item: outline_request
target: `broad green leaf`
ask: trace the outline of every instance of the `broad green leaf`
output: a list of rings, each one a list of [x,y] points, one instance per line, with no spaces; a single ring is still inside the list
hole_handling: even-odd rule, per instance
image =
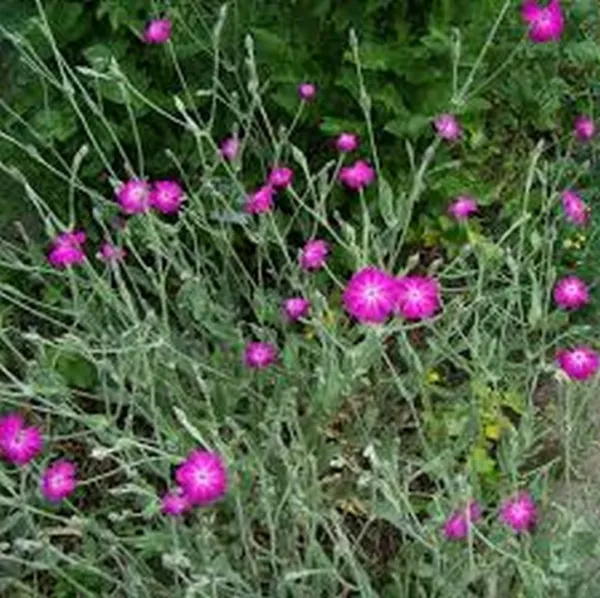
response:
[[[391,228],[396,226],[398,223],[397,206],[391,186],[382,175],[379,179],[378,207],[382,217],[386,225]]]
[[[190,422],[187,416],[183,410],[178,407],[173,406],[173,410],[177,419],[181,425],[185,428],[192,438],[193,438],[203,446],[208,446],[204,438],[200,431]]]
[[[482,447],[475,447],[471,453],[468,460],[471,467],[478,473],[485,475],[492,474],[496,466],[494,460],[490,458],[486,449]]]
[[[406,118],[401,118],[388,121],[384,126],[384,130],[395,136],[400,138],[409,137],[415,137],[428,129],[431,124],[431,119],[423,115],[413,115]]]
[[[78,129],[76,116],[67,107],[62,110],[49,109],[47,110],[42,109],[36,115],[33,120],[33,125],[41,136],[50,141],[55,140],[61,142],[65,141],[74,135]]]
[[[529,273],[532,285],[531,290],[531,302],[528,314],[528,322],[532,327],[536,327],[541,320],[543,311],[542,304],[542,290],[539,281],[531,269]]]
[[[109,67],[113,58],[118,60],[124,56],[128,48],[128,44],[122,40],[115,40],[115,42],[110,44],[111,45],[101,43],[90,46],[83,51],[83,54],[86,59],[95,70],[101,72],[105,72]]]
[[[324,134],[333,136],[345,132],[351,132],[357,134],[363,138],[367,132],[366,126],[363,121],[352,120],[334,117],[324,116],[320,124],[320,129]]]

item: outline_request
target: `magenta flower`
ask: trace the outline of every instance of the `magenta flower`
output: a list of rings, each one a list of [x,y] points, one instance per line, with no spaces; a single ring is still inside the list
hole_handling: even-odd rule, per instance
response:
[[[292,182],[294,174],[293,170],[289,168],[285,167],[274,167],[269,174],[268,179],[268,183],[275,188],[285,188],[289,186]]]
[[[306,317],[311,307],[311,301],[302,297],[292,297],[285,300],[283,304],[283,310],[286,317],[289,321],[297,321],[298,319]]]
[[[42,474],[40,484],[40,488],[43,495],[47,500],[54,502],[58,502],[68,497],[74,492],[77,482],[76,476],[77,468],[76,464],[66,459],[56,461],[46,468]]]
[[[167,180],[162,180],[154,182],[149,198],[149,202],[150,206],[164,214],[170,214],[178,212],[184,199],[184,194],[183,190],[179,184],[173,181]]]
[[[588,288],[584,281],[575,276],[566,276],[558,281],[554,287],[553,296],[555,301],[558,306],[564,309],[578,309],[586,305],[590,300]]]
[[[459,509],[452,512],[445,522],[443,528],[443,532],[446,538],[450,540],[455,540],[462,539],[468,536],[471,525],[481,519],[482,511],[481,507],[475,500],[470,500],[466,508]]]
[[[316,95],[317,90],[315,85],[311,83],[305,82],[298,85],[298,93],[301,100],[306,101],[311,101]]]
[[[399,314],[406,319],[411,320],[418,320],[427,318],[432,316],[441,306],[440,289],[438,282],[434,279],[430,277],[414,275],[409,275],[396,279],[396,309]]]
[[[590,214],[590,209],[581,198],[578,194],[570,190],[564,190],[561,196],[562,205],[566,220],[571,223],[578,226],[584,226],[588,222]]]
[[[448,214],[455,219],[459,221],[466,221],[472,215],[478,212],[478,205],[476,199],[468,196],[458,196],[450,205],[448,208]]]
[[[239,140],[235,137],[231,137],[222,141],[220,148],[220,152],[223,158],[229,161],[233,161],[237,156],[240,146]]]
[[[519,533],[530,529],[536,524],[537,512],[535,503],[528,492],[522,491],[516,495],[505,500],[500,507],[500,521],[510,527],[516,532]]]
[[[351,152],[357,149],[359,144],[358,138],[355,134],[342,132],[338,137],[336,141],[336,148],[341,152]]]
[[[308,271],[322,269],[326,262],[329,251],[329,246],[324,240],[314,239],[306,243],[301,252],[299,260],[300,266],[303,269]]]
[[[561,10],[559,0],[552,0],[544,7],[540,6],[536,0],[525,0],[522,6],[521,11],[522,18],[528,25],[528,32],[530,40],[536,43],[543,43],[560,39],[564,26],[564,19]]]
[[[575,119],[574,127],[574,131],[576,136],[578,140],[583,142],[591,140],[595,134],[596,130],[596,127],[593,119],[587,116],[581,115]]]
[[[190,503],[187,496],[181,487],[177,486],[163,495],[161,499],[161,512],[166,515],[178,516],[190,510],[192,505]]]
[[[221,456],[213,452],[198,449],[191,452],[185,460],[177,469],[175,473],[175,479],[181,487],[190,505],[207,505],[221,498],[226,494],[228,487],[228,476],[225,464]]]
[[[247,197],[243,208],[246,213],[251,214],[257,214],[269,212],[274,208],[274,199],[275,191],[271,185],[268,184],[261,187],[254,193]]]
[[[127,254],[126,250],[123,248],[115,246],[108,242],[104,242],[101,246],[96,256],[100,260],[106,262],[116,262],[121,260],[125,258]]]
[[[23,417],[16,413],[10,413],[0,417],[0,454],[8,461],[16,465],[22,466],[28,463],[32,460],[41,452],[43,445],[43,441],[41,431],[36,427],[30,426],[26,426]]]
[[[339,179],[347,188],[354,190],[360,190],[372,183],[375,178],[375,171],[365,160],[357,160],[352,166],[344,167],[340,170]]]
[[[271,365],[276,361],[278,353],[276,348],[273,344],[266,342],[249,342],[245,348],[243,361],[246,366],[253,369],[264,369]]]
[[[63,232],[56,236],[52,242],[50,250],[48,254],[48,260],[51,265],[57,268],[65,268],[74,265],[81,265],[85,260],[85,254],[81,246],[86,241],[86,233],[82,231]]]
[[[556,360],[560,368],[572,379],[581,381],[592,377],[597,371],[600,365],[600,356],[588,346],[581,345],[569,350],[563,349],[558,351],[556,355]]]
[[[453,141],[457,140],[462,135],[462,129],[456,118],[452,114],[444,113],[435,118],[434,126],[439,137],[446,140]]]
[[[347,284],[342,297],[342,301],[347,312],[361,322],[370,323],[379,323],[384,321],[393,313],[397,298],[396,293],[396,280],[387,273],[372,266],[368,266],[360,270],[353,275]]]
[[[137,179],[131,179],[119,187],[116,192],[117,201],[121,207],[122,211],[126,214],[136,214],[148,211],[150,204],[150,197],[151,189],[150,184],[145,181]]]
[[[150,21],[146,27],[143,38],[146,43],[153,44],[162,44],[170,39],[172,26],[170,19],[156,19],[151,21]]]

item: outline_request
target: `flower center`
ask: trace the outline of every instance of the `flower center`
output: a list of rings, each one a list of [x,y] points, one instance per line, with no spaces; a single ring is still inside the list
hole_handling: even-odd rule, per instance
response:
[[[553,21],[553,17],[549,10],[545,10],[540,14],[536,22],[538,26],[546,28],[550,26],[551,25]]]
[[[586,354],[580,351],[574,351],[572,355],[572,359],[575,364],[576,365],[581,367],[587,364],[588,359]]]
[[[418,303],[422,301],[423,299],[423,294],[421,290],[417,288],[413,288],[408,290],[407,295],[407,299],[411,302]]]
[[[579,294],[579,290],[578,286],[574,283],[569,283],[565,288],[565,290],[566,294],[572,298],[577,297]]]
[[[520,521],[527,519],[528,515],[528,510],[522,503],[517,503],[513,505],[512,511],[512,515],[515,520]]]
[[[50,478],[49,483],[50,487],[54,489],[60,488],[63,484],[65,482],[65,478],[63,474],[57,473]]]
[[[365,288],[364,295],[365,300],[369,303],[373,303],[380,299],[381,291],[381,287],[374,285]]]
[[[195,479],[198,485],[205,486],[209,484],[211,479],[211,477],[208,471],[204,469],[196,471]]]
[[[24,446],[26,441],[25,435],[21,430],[15,437],[13,442],[15,447],[19,448],[20,447]]]

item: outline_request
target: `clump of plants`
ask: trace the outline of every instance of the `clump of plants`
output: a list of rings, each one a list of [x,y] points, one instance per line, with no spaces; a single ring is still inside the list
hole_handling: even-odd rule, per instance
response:
[[[363,122],[359,131],[339,121],[326,138],[306,139],[302,118],[319,104],[324,90],[310,78],[293,81],[294,110],[290,120],[272,119],[252,36],[246,36],[243,87],[228,88],[219,51],[228,8],[224,6],[208,39],[214,67],[204,89],[191,88],[179,63],[177,36],[187,25],[168,11],[153,16],[131,42],[139,53],[158,53],[178,74],[174,91],[138,85],[111,50],[106,62],[83,65],[63,54],[41,4],[36,26],[51,50],[52,66],[23,38],[13,36],[21,57],[44,85],[60,93],[86,137],[74,152],[61,151],[13,110],[28,139],[7,128],[0,135],[16,154],[0,158],[0,169],[21,186],[48,239],[41,249],[21,226],[20,239],[2,239],[2,269],[12,277],[1,285],[0,442],[4,539],[1,555],[11,567],[1,575],[2,589],[14,595],[81,596],[455,596],[565,596],[588,583],[580,554],[599,550],[588,532],[556,520],[550,498],[553,475],[573,476],[574,436],[595,386],[600,359],[586,315],[593,304],[593,280],[566,251],[564,235],[594,234],[594,213],[576,181],[587,174],[597,138],[594,114],[573,114],[573,127],[551,140],[541,138],[509,175],[517,182],[502,214],[464,182],[478,178],[468,170],[476,136],[461,116],[482,86],[504,75],[505,63],[481,82],[483,65],[512,3],[504,3],[474,61],[463,64],[459,36],[451,45],[452,94],[445,109],[427,118],[426,145],[404,143],[407,177],[392,186],[378,145],[361,46],[353,29],[349,45]],[[563,42],[569,15],[557,0],[544,4],[526,0],[521,9],[524,53],[543,52]],[[164,125],[181,152],[165,143],[160,154],[147,157],[141,105]],[[422,198],[447,186],[448,176],[454,180],[435,217],[439,226],[429,244],[423,240]],[[548,420],[565,427],[548,453]],[[60,192],[59,209],[40,183],[50,177]],[[120,98],[119,108],[105,104],[106,85]],[[549,400],[539,404],[540,389],[550,379],[553,390]],[[103,175],[91,184],[86,169],[101,163]],[[119,141],[125,128],[134,142],[127,149]],[[46,173],[40,181],[30,175],[32,163]],[[551,545],[546,537],[560,532],[564,541]],[[110,158],[101,139],[111,138]]]

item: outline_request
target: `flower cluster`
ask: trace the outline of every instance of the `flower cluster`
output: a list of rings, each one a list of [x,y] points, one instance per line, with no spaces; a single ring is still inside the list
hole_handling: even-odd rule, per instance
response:
[[[41,430],[37,427],[27,425],[24,419],[20,414],[13,412],[0,416],[0,455],[4,460],[17,466],[22,467],[28,464],[41,454],[44,444]],[[58,502],[70,496],[75,490],[77,483],[76,473],[78,468],[74,462],[64,459],[59,459],[45,468],[40,476],[40,491],[45,498],[52,502]]]
[[[396,278],[384,271],[369,265],[355,273],[348,282],[345,288],[342,299],[345,308],[348,313],[359,321],[365,323],[382,323],[394,313],[408,320],[421,320],[433,316],[441,305],[440,288],[438,282],[433,278],[425,276],[407,275]]]
[[[58,234],[52,241],[48,254],[48,262],[55,268],[62,269],[83,264],[87,258],[83,247],[87,237],[86,233],[82,231],[71,231]],[[104,262],[116,262],[122,260],[127,254],[125,249],[114,245],[108,241],[101,245],[95,257]]]
[[[164,494],[161,500],[161,509],[164,514],[171,515],[180,515],[185,513],[197,506],[207,506],[222,498],[227,493],[229,481],[227,469],[223,458],[217,453],[201,449],[195,449],[189,453],[182,463],[180,463],[175,472],[175,480],[178,485]]]
[[[144,213],[154,209],[164,214],[173,214],[178,212],[185,198],[184,191],[177,182],[170,180],[160,180],[152,183],[144,180],[134,178],[127,181],[118,187],[115,193],[119,205],[124,214],[129,215]]]
[[[375,178],[375,170],[364,160],[358,160],[351,166],[345,167],[340,170],[339,179],[346,187],[352,190],[362,190],[373,182]]]
[[[344,287],[342,298],[343,307],[351,317],[364,324],[381,324],[395,315],[412,322],[432,318],[442,307],[440,284],[434,277],[414,274],[396,276],[370,264],[355,272]],[[222,455],[208,450],[195,449],[179,464],[175,472],[176,485],[161,497],[161,511],[168,515],[182,515],[195,507],[210,505],[224,497],[229,487],[229,474]],[[167,215],[179,213],[186,195],[180,184],[172,180],[149,181],[131,177],[114,191],[123,215],[130,216],[155,211]],[[43,447],[42,431],[37,427],[28,425],[20,414],[11,413],[0,416],[0,457],[13,465],[24,467],[41,454]],[[527,25],[529,38],[536,44],[559,40],[565,27],[559,0],[551,0],[544,7],[534,0],[525,0],[520,11]],[[276,160],[259,187],[247,196],[243,208],[247,214],[256,215],[274,210],[277,194],[288,190],[293,194],[294,170]],[[366,159],[360,159],[342,167],[345,155],[359,149],[359,139],[353,132],[342,132],[332,141],[340,155],[338,180],[345,188],[362,193],[376,179],[376,171]],[[58,459],[47,466],[40,475],[40,491],[47,500],[57,503],[72,495],[77,487],[77,464],[66,459]],[[528,492],[522,491],[504,500],[499,509],[499,520],[517,533],[531,530],[537,522],[537,506]],[[600,366],[600,355],[585,344],[561,350],[556,353],[556,363],[573,380],[585,380],[595,375]],[[56,268],[76,266],[85,262],[84,246],[87,236],[83,230],[72,230],[58,234],[52,242],[47,259]],[[561,310],[576,310],[585,307],[591,300],[586,282],[570,274],[558,280],[553,290],[554,301]],[[472,526],[482,519],[483,509],[477,501],[473,500],[450,513],[443,526],[443,533],[448,539],[457,540],[468,536]],[[310,238],[299,252],[298,267],[306,273],[325,269],[331,250],[329,243],[321,238]],[[262,370],[276,363],[279,351],[274,343],[252,340],[245,345],[242,364],[253,370]],[[568,188],[560,194],[565,220],[576,226],[584,226],[589,222],[590,210],[578,193]],[[445,113],[434,118],[433,125],[438,138],[448,142],[458,142],[464,134],[456,115]],[[300,295],[285,298],[281,307],[283,318],[290,324],[308,317],[312,307],[309,299]],[[479,212],[478,199],[467,195],[458,195],[447,208],[447,214],[461,223]],[[173,24],[166,18],[149,21],[142,38],[147,44],[163,44],[171,38]],[[591,116],[579,115],[573,125],[574,137],[581,142],[589,142],[596,135],[596,126]],[[237,135],[222,140],[219,149],[222,160],[232,163],[239,155],[240,141]],[[105,241],[96,256],[107,263],[125,258],[124,249]],[[317,86],[303,81],[296,90],[301,101],[300,110],[317,96]]]
[[[530,530],[535,526],[537,519],[537,511],[535,503],[529,493],[525,491],[521,491],[503,501],[499,510],[499,520],[518,534]],[[460,540],[465,538],[470,534],[472,526],[482,519],[482,506],[476,501],[470,500],[465,507],[454,510],[445,521],[442,528],[444,536],[450,540]]]
[[[85,232],[81,231],[62,232],[53,239],[48,256],[48,260],[51,265],[57,268],[64,268],[81,264],[85,261],[86,257],[82,247],[86,240],[87,236]]]
[[[546,6],[542,6],[535,0],[525,0],[521,9],[522,17],[527,24],[529,37],[534,43],[544,43],[560,39],[564,28],[564,19],[559,0],[551,0]],[[556,364],[573,380],[585,380],[595,375],[600,365],[600,355],[589,346],[577,346],[570,349],[560,349],[556,355]],[[576,276],[568,275],[557,281],[553,291],[553,298],[559,308],[567,310],[578,310],[590,302],[589,291],[585,282]],[[580,227],[587,225],[590,217],[590,209],[577,192],[571,189],[565,189],[561,194],[561,202],[565,220],[572,225]],[[435,118],[434,124],[437,135],[444,140],[455,141],[461,137],[462,129],[455,115],[445,113]],[[458,221],[464,221],[479,211],[476,199],[468,196],[459,196],[448,208],[448,214]],[[597,131],[594,120],[586,115],[579,115],[575,120],[573,129],[576,139],[582,142],[586,142],[592,139]]]
[[[181,186],[173,180],[159,180],[151,183],[144,180],[134,178],[123,183],[115,191],[116,199],[124,215],[128,216],[145,213],[152,209],[164,214],[174,214],[179,211],[185,198],[185,194]],[[61,233],[54,238],[49,249],[48,258],[49,263],[56,268],[64,268],[79,265],[85,262],[86,257],[83,247],[87,237],[84,231],[75,230]],[[107,241],[101,245],[96,255],[99,260],[106,262],[116,262],[123,259],[127,254],[126,250]]]

